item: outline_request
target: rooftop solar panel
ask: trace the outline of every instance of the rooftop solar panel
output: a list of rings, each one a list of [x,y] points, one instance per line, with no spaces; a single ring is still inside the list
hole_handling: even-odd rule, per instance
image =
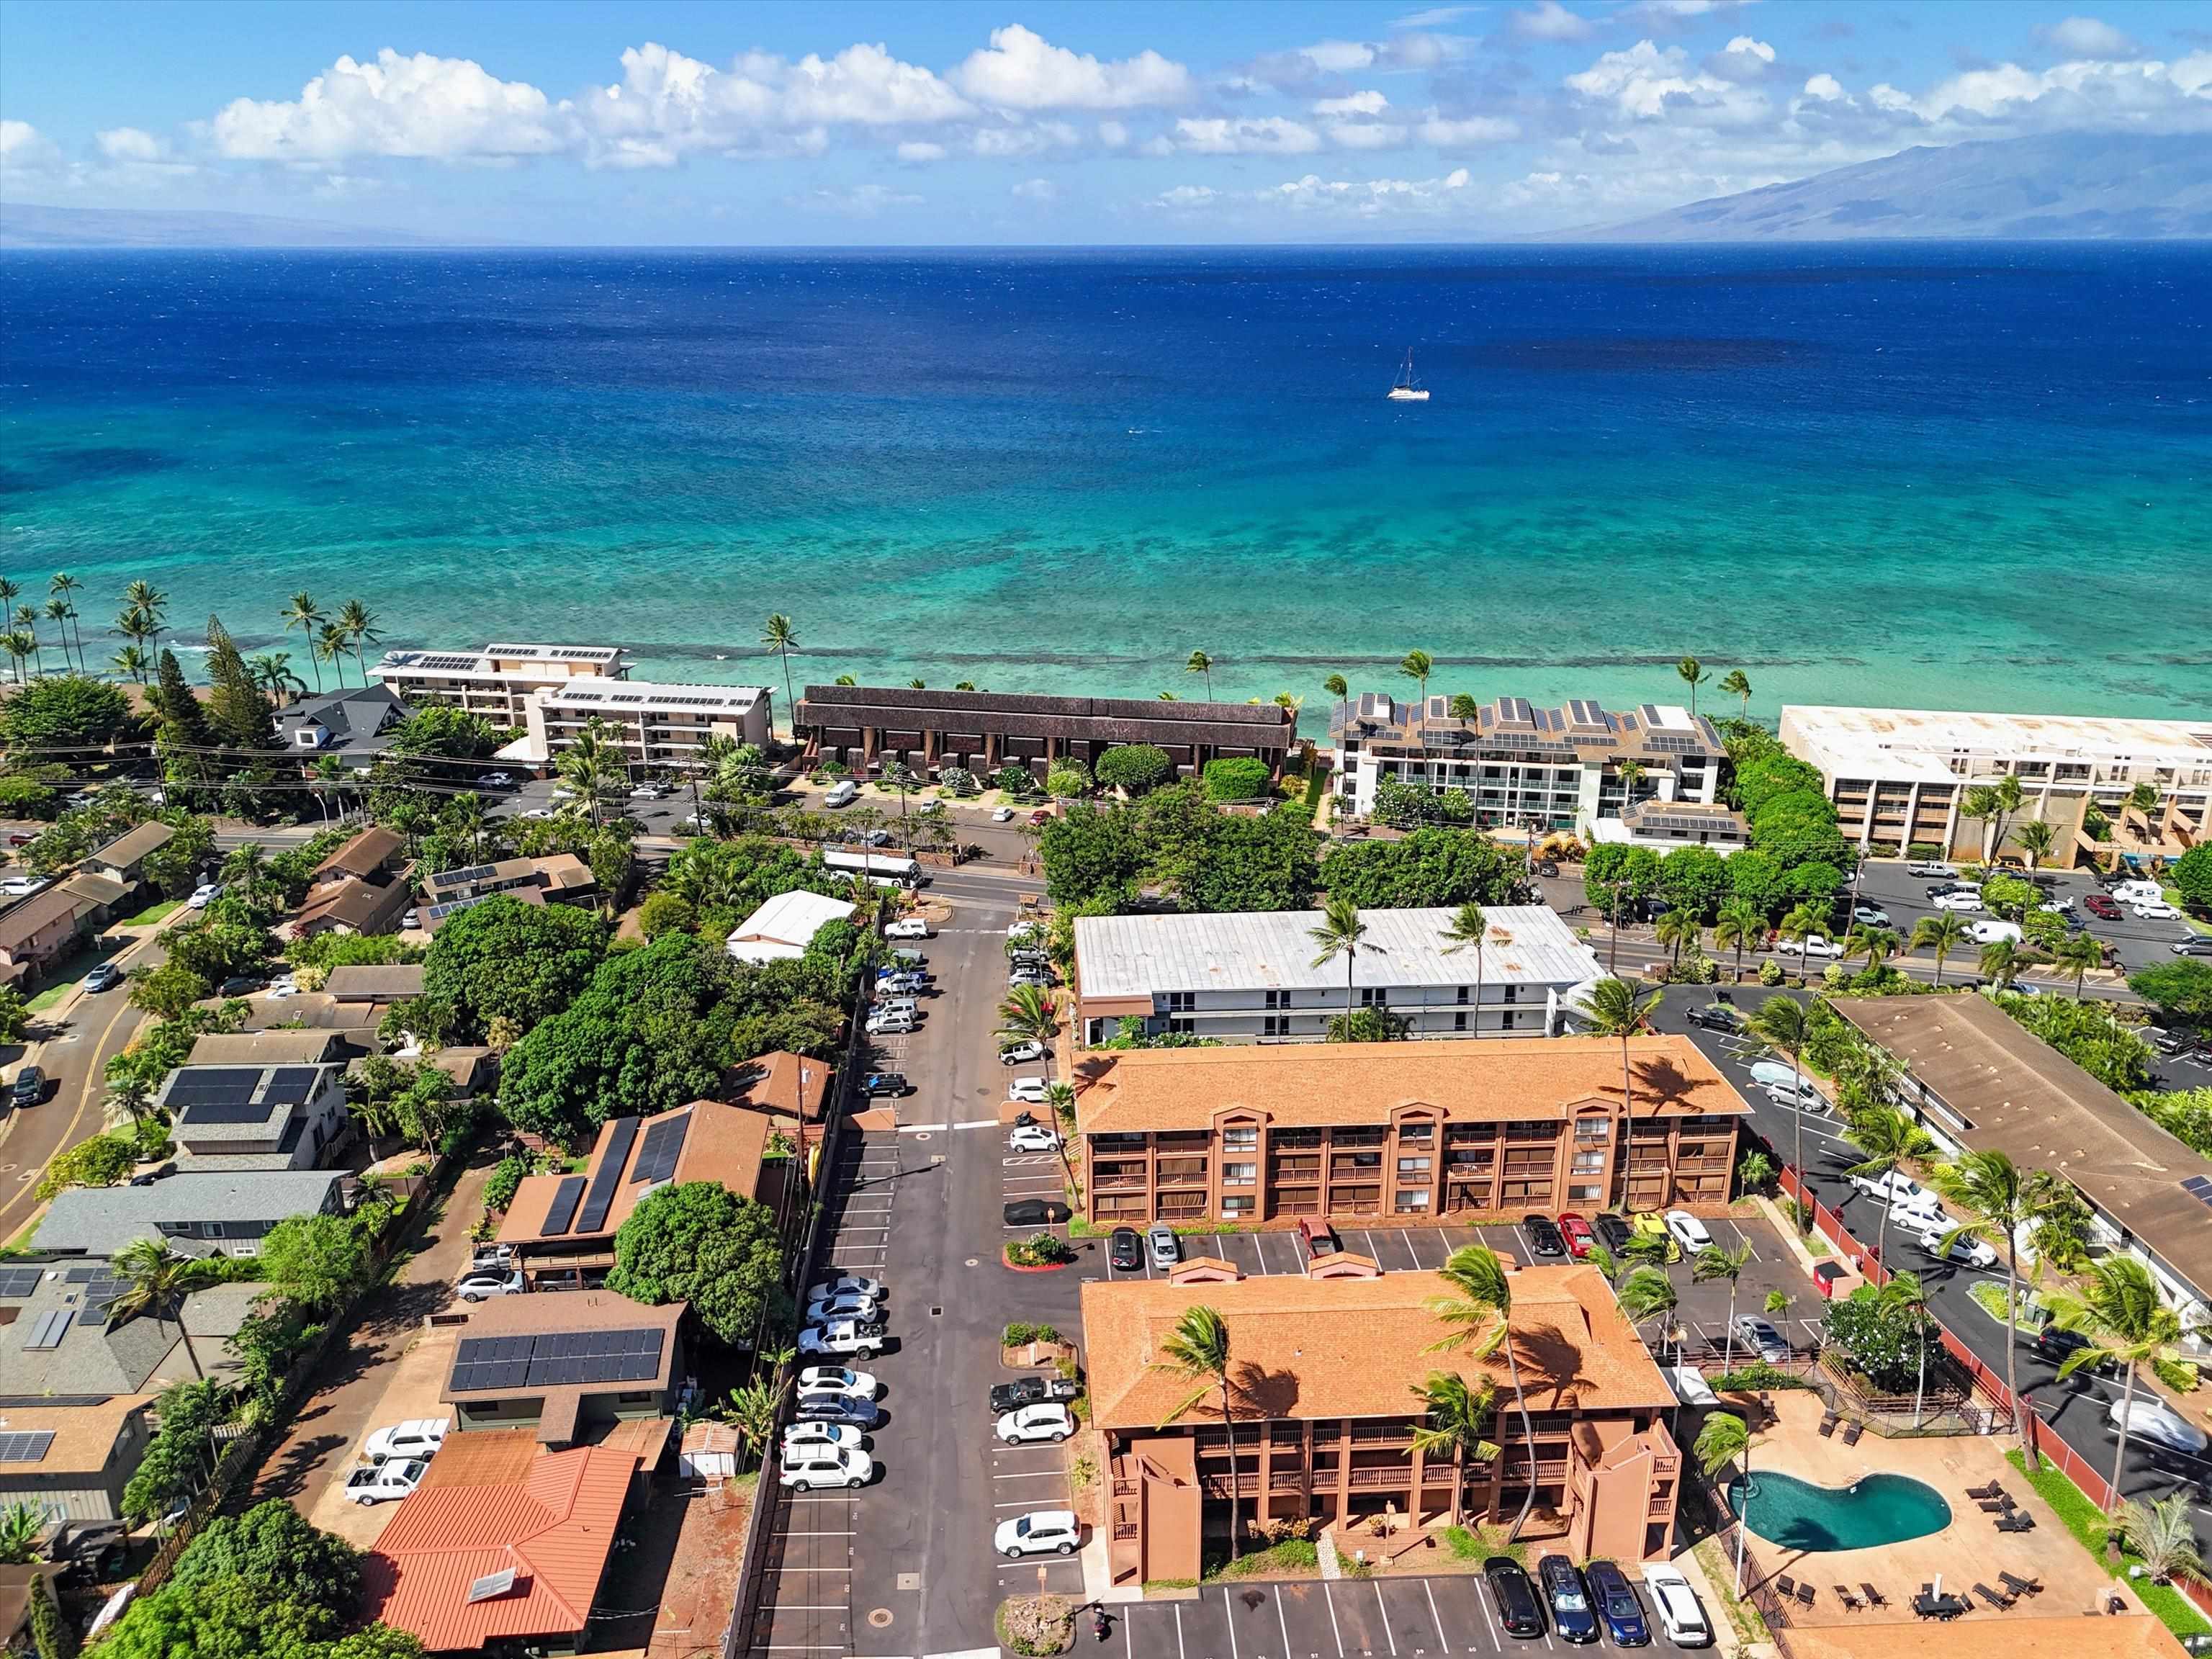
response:
[[[24,1344],[25,1349],[33,1351],[53,1349],[59,1346],[71,1320],[70,1310],[64,1309],[51,1310],[40,1316]]]
[[[43,1277],[43,1269],[36,1267],[21,1268],[0,1268],[0,1297],[22,1297],[33,1294]]]
[[[672,1177],[686,1137],[691,1113],[686,1112],[652,1122],[647,1127],[629,1180],[634,1182],[660,1182]]]
[[[657,1327],[611,1331],[550,1333],[533,1337],[465,1340],[458,1346],[450,1385],[456,1393],[648,1381],[658,1376],[666,1333]]]
[[[250,1088],[246,1093],[226,1096],[204,1095],[185,1103],[178,1115],[177,1121],[185,1126],[252,1123],[269,1116],[272,1103],[257,1099]],[[173,1096],[172,1105],[177,1104]]]
[[[45,1456],[55,1437],[53,1431],[10,1431],[0,1434],[0,1463],[22,1463],[40,1462]]]
[[[626,1116],[613,1121],[610,1140],[601,1166],[588,1188],[575,1230],[583,1234],[596,1233],[603,1229],[638,1129],[639,1119]]]
[[[304,1103],[313,1097],[321,1079],[321,1068],[311,1066],[278,1066],[271,1074],[264,1094],[265,1103],[271,1105],[294,1105]]]
[[[574,1219],[586,1184],[586,1176],[578,1175],[564,1176],[560,1182],[550,1204],[541,1230],[541,1236],[552,1237],[567,1233]]]

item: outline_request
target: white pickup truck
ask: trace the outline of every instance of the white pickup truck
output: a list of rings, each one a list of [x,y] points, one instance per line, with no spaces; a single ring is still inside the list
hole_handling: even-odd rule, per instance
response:
[[[349,1501],[366,1506],[386,1500],[405,1498],[414,1489],[429,1466],[427,1459],[391,1459],[356,1469],[347,1480],[344,1494]]]

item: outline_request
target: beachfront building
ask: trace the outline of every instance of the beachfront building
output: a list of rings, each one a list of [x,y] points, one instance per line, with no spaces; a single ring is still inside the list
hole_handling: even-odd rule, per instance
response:
[[[1450,1040],[1406,1044],[1310,1044],[1138,1050],[1085,1056],[1076,1067],[1078,1129],[1090,1176],[1084,1195],[1094,1224],[1220,1222],[1293,1224],[1298,1218],[1389,1218],[1394,1224],[1622,1205],[1638,1211],[1726,1200],[1745,1102],[1696,1047],[1681,1036],[1653,1035],[1628,1042],[1634,1124],[1624,1107],[1621,1044],[1607,1039],[1566,1036],[1540,1043]]]
[[[1414,1037],[1486,1035],[1547,1036],[1560,1029],[1562,999],[1602,972],[1596,958],[1554,912],[1542,906],[1492,906],[1480,963],[1472,945],[1455,951],[1446,933],[1457,912],[1444,908],[1374,909],[1362,913],[1368,934],[1348,966],[1341,958],[1316,964],[1315,912],[1138,915],[1075,920],[1077,1029],[1087,1043],[1115,1038],[1124,1018],[1141,1019],[1147,1036],[1170,1031],[1231,1041],[1320,1041],[1347,1006],[1380,1008],[1408,1021]]]
[[[1085,1283],[1081,1297],[1091,1402],[1109,1482],[1110,1570],[1115,1584],[1196,1579],[1204,1556],[1227,1541],[1233,1462],[1216,1391],[1206,1390],[1178,1416],[1192,1385],[1157,1364],[1178,1319],[1194,1304],[1214,1309],[1228,1330],[1237,1394],[1234,1486],[1246,1527],[1312,1517],[1338,1529],[1389,1515],[1425,1527],[1449,1520],[1457,1472],[1449,1456],[1424,1453],[1412,1443],[1423,1416],[1415,1392],[1440,1364],[1498,1389],[1497,1414],[1485,1432],[1501,1455],[1467,1471],[1465,1503],[1474,1519],[1510,1524],[1534,1486],[1534,1518],[1523,1538],[1581,1559],[1600,1555],[1633,1563],[1668,1553],[1683,1462],[1666,1425],[1674,1398],[1597,1271],[1580,1266],[1522,1268],[1512,1274],[1512,1336],[1530,1415],[1525,1426],[1514,1406],[1505,1356],[1442,1358],[1428,1349],[1448,1332],[1430,1305],[1453,1289],[1438,1273],[1420,1272],[1352,1279],[1284,1275],[1200,1284],[1127,1280]]]
[[[581,678],[541,688],[524,700],[520,713],[523,735],[497,752],[496,759],[539,769],[554,763],[594,720],[634,770],[647,773],[696,767],[708,739],[717,737],[765,748],[771,738],[771,693],[767,687],[676,684]]]
[[[1938,848],[1940,857],[1982,858],[1991,826],[1963,811],[1968,789],[2016,777],[2027,803],[2014,822],[2041,818],[2059,831],[2045,866],[2065,869],[2108,857],[2177,857],[2212,830],[2212,722],[1792,705],[1781,709],[1778,732],[1785,748],[1820,772],[1843,834],[1876,855],[1899,856],[1916,845]],[[2146,784],[2159,798],[2147,811],[2130,805],[2131,793]]]
[[[1070,756],[1091,765],[1110,746],[1154,745],[1166,751],[1181,773],[1194,774],[1216,757],[1257,757],[1279,769],[1296,741],[1297,711],[1266,704],[1011,695],[902,688],[808,685],[798,708],[795,726],[811,758],[866,770],[895,758],[926,775],[942,766],[962,766],[983,777],[1008,765],[1024,766],[1042,781],[1054,760]]]
[[[1613,711],[1589,699],[1546,708],[1518,697],[1501,696],[1462,718],[1450,713],[1452,700],[1441,695],[1409,703],[1370,692],[1332,706],[1329,731],[1336,752],[1337,793],[1342,810],[1364,816],[1372,811],[1378,785],[1385,780],[1468,793],[1478,825],[1589,833],[1596,821],[1619,817],[1632,799],[1620,768],[1632,761],[1641,769],[1632,799],[1702,806],[1717,805],[1724,748],[1710,720],[1678,706],[1644,704],[1632,711]]]
[[[436,704],[459,708],[507,727],[522,727],[525,705],[535,692],[579,678],[625,679],[629,672],[619,647],[494,642],[476,652],[392,651],[368,671],[368,678],[381,682],[413,706]]]

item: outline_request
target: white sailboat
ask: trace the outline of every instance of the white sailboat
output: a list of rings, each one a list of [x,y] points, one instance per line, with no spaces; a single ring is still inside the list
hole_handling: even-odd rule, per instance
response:
[[[1389,399],[1394,401],[1427,401],[1430,398],[1430,392],[1418,384],[1413,370],[1412,352],[1409,349],[1399,378],[1388,394]]]

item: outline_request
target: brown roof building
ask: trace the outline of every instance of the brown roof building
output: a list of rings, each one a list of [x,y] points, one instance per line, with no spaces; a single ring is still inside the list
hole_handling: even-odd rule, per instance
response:
[[[289,928],[297,937],[311,937],[328,931],[379,935],[395,932],[412,902],[411,890],[398,873],[404,856],[404,839],[378,825],[359,833],[325,858],[312,874],[307,895]]]
[[[381,826],[368,826],[328,855],[311,873],[311,884],[348,876],[369,880],[397,869],[404,859],[406,842],[402,836]]]
[[[94,927],[102,907],[98,899],[74,890],[66,883],[52,886],[0,912],[0,983],[10,983],[28,988],[45,969],[73,949],[78,939]]]
[[[617,1421],[672,1417],[683,1362],[682,1323],[687,1304],[648,1307],[602,1289],[565,1295],[519,1295],[493,1298],[472,1311],[459,1331],[448,1382],[440,1398],[456,1407],[456,1427],[462,1430],[529,1427],[540,1444],[557,1448],[601,1437]]]
[[[135,883],[142,878],[144,858],[173,841],[176,832],[171,826],[155,820],[139,825],[87,856],[83,866],[128,883]]]
[[[1221,1220],[1292,1221],[1302,1216],[1390,1217],[1395,1223],[1625,1203],[1638,1209],[1725,1200],[1744,1101],[1696,1048],[1680,1036],[1644,1036],[1627,1044],[1634,1140],[1624,1102],[1621,1045],[1609,1039],[1573,1037],[1528,1042],[1447,1040],[1379,1045],[1289,1044],[1136,1051],[1086,1057],[1077,1069],[1078,1119],[1091,1173],[1085,1197],[1093,1223]]]

